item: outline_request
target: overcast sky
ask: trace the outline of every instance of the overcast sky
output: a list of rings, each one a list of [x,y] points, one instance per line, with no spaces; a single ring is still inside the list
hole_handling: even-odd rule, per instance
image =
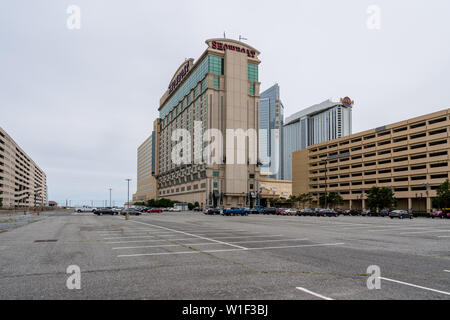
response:
[[[261,51],[260,79],[263,90],[278,82],[281,88],[281,98],[285,106],[285,116],[327,99],[349,96],[356,102],[353,111],[353,133],[450,107],[450,1],[375,0],[283,1],[228,1],[70,0],[1,0],[0,5],[0,124],[47,174],[50,200],[78,202],[109,199],[109,187],[113,188],[113,201],[124,201],[127,197],[126,178],[132,178],[130,194],[136,191],[136,149],[151,132],[160,99],[176,69],[186,57],[198,58],[206,48],[204,40],[225,35],[236,40],[241,35],[248,39],[247,43]],[[81,10],[81,29],[69,30],[66,25],[68,5],[78,5]],[[380,29],[368,29],[367,20],[374,15],[366,11],[371,4],[380,9]]]

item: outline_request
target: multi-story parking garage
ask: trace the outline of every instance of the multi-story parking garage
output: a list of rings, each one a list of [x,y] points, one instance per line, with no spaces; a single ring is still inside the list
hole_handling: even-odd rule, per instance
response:
[[[314,196],[316,206],[319,195],[328,192],[338,192],[344,200],[343,207],[359,209],[366,207],[366,197],[365,192],[373,186],[386,187],[392,188],[398,201],[398,209],[412,209],[416,211],[430,210],[432,206],[432,200],[436,195],[436,188],[449,177],[449,141],[450,109],[388,125],[312,146],[294,153],[292,162],[293,170],[293,194],[310,193]]]
[[[14,141],[0,126],[0,197],[2,200],[2,207],[13,207],[24,206],[28,207],[39,206],[44,206],[46,201],[46,175],[35,163]]]

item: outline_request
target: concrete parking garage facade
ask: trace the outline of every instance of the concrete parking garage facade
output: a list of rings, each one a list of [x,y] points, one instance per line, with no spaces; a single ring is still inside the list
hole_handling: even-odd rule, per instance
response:
[[[313,206],[318,206],[318,197],[326,192],[338,192],[344,200],[343,208],[366,209],[366,191],[374,186],[392,188],[398,201],[397,208],[406,210],[423,211],[432,209],[432,200],[436,195],[436,188],[449,177],[449,143],[450,109],[441,111],[373,129],[323,143],[311,146],[306,149],[293,153],[292,165],[293,169],[293,194],[310,193],[314,198]]]

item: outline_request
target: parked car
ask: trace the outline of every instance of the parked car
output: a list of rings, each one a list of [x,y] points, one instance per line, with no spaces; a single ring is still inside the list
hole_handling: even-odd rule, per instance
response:
[[[277,209],[276,208],[268,207],[266,208],[264,208],[262,213],[266,215],[267,214],[276,214]]]
[[[134,215],[138,216],[141,215],[141,211],[140,211],[135,208],[123,208],[125,209],[121,210],[120,214],[123,215],[129,214],[130,215]]]
[[[119,213],[117,212],[116,212],[110,208],[102,208],[98,209],[95,209],[94,214],[99,215],[100,215],[100,216],[105,214],[116,215]]]
[[[382,209],[379,214],[379,216],[383,217],[388,216],[390,215],[388,214],[390,214],[392,210],[387,208],[386,209]]]
[[[284,214],[289,215],[295,215],[297,214],[297,210],[292,208],[289,208],[285,210],[284,213]]]
[[[430,215],[429,215],[432,219],[437,218],[442,218],[440,219],[446,218],[446,214],[441,210],[436,210],[438,211],[434,211],[430,212]]]
[[[363,210],[361,213],[361,216],[378,216],[378,213],[376,211],[365,209],[367,210]]]
[[[391,219],[396,218],[403,219],[407,218],[412,219],[413,217],[413,215],[407,211],[405,210],[393,210],[389,215],[389,216]]]
[[[253,207],[250,211],[251,214],[259,214],[263,213],[264,207],[260,205],[257,205]]]
[[[217,215],[221,214],[221,210],[220,208],[216,208],[210,207],[211,208],[207,208],[204,212],[204,214],[209,215]]]
[[[342,213],[342,215],[347,216],[354,216],[359,215],[359,212],[356,210],[350,209],[346,209],[348,210],[343,210]]]
[[[299,211],[298,210],[296,214],[299,216],[311,216],[315,215],[314,211],[311,209],[303,209]]]
[[[195,207],[194,206],[193,211],[201,212],[202,211],[200,207]]]
[[[338,214],[335,210],[331,209],[323,209],[318,212],[319,216],[332,216],[337,217],[338,215]]]
[[[95,208],[94,208],[86,206],[81,206],[83,207],[77,207],[75,208],[75,212],[79,213],[84,212],[93,212],[97,209]]]
[[[237,207],[233,207],[229,209],[224,209],[223,211],[223,215],[230,216],[231,216],[242,215],[240,216],[248,215],[249,211],[249,209],[245,208]]]
[[[162,213],[163,211],[163,209],[159,208],[152,208],[147,211],[149,213]]]
[[[276,210],[276,214],[279,215],[285,215],[285,210],[287,209],[283,208],[277,208]]]

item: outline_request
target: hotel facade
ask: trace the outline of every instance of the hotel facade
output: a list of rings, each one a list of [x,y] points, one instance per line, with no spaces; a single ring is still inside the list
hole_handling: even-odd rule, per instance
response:
[[[155,177],[157,181],[157,197],[192,203],[197,202],[203,207],[210,205],[227,207],[234,206],[250,206],[257,202],[257,196],[260,162],[251,155],[258,157],[259,149],[257,141],[246,140],[243,144],[227,136],[228,129],[259,132],[259,96],[260,84],[258,80],[259,51],[244,43],[229,39],[211,39],[206,41],[207,48],[198,60],[189,59],[182,63],[173,76],[167,90],[160,99],[159,117],[154,124],[155,146]],[[203,133],[209,129],[214,129],[221,133],[223,140],[219,148],[210,153],[214,158],[221,154],[219,161],[208,161],[205,151],[209,143],[218,138],[204,139]],[[190,160],[181,164],[173,161],[173,151],[183,142],[184,147],[179,155]],[[189,133],[190,136],[174,137],[179,130]],[[197,132],[202,133],[199,145],[194,142]],[[243,157],[245,161],[240,163],[237,157]]]
[[[293,194],[310,193],[314,199],[313,206],[318,206],[318,197],[323,193],[336,192],[340,194],[344,200],[343,208],[366,209],[366,191],[374,186],[392,188],[398,202],[397,209],[423,211],[432,209],[432,200],[436,195],[436,188],[449,178],[449,143],[450,109],[437,112],[370,130],[311,146],[303,150],[294,152],[292,158],[293,180]]]
[[[156,147],[156,136],[154,132],[137,148],[137,190],[135,194],[133,194],[133,202],[145,202],[151,199],[156,199],[157,193],[157,185],[156,180],[154,176],[155,170],[155,155],[156,155],[153,151]]]
[[[46,206],[47,197],[46,175],[36,164],[15,142],[0,126],[0,196],[2,204],[0,207],[8,208],[21,207],[31,207]]]

